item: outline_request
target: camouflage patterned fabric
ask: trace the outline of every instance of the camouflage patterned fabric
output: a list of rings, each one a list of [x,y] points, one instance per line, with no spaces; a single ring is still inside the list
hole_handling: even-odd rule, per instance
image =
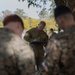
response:
[[[50,35],[49,39],[50,38],[51,38],[57,34],[54,32]]]
[[[34,54],[32,50],[29,45],[25,42],[26,41],[22,39],[17,35],[8,29],[4,28],[0,28],[0,75],[34,75],[35,71],[34,73],[34,67],[35,63],[34,58]]]
[[[24,38],[26,40],[29,42],[33,41],[34,39],[38,39],[40,41],[48,41],[48,36],[43,30],[40,32],[38,32],[37,28],[33,28],[28,31],[27,32]],[[30,44],[33,49],[35,54],[35,58],[37,65],[40,65],[44,59],[44,51],[43,46],[46,46],[47,44],[48,43],[44,44]]]
[[[65,31],[58,34],[56,36],[49,40],[47,47],[47,52],[48,54],[46,60],[46,65],[48,66],[49,72],[48,70],[48,75],[75,75],[75,26],[73,26],[68,28],[65,30]]]

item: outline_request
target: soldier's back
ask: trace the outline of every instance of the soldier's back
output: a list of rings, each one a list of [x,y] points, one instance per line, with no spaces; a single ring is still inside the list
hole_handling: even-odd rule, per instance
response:
[[[65,31],[55,35],[54,37],[50,39],[48,43],[47,48],[48,55],[46,59],[46,64],[48,65],[50,72],[49,70],[49,75],[51,74],[52,75],[75,75],[75,26],[73,26],[68,28],[65,30]]]
[[[34,67],[35,63],[34,58],[34,54],[30,46],[25,42],[24,41],[26,40],[22,40],[20,37],[10,30],[5,28],[0,28],[0,75],[34,75]]]
[[[75,26],[71,26],[73,27],[68,28],[63,32],[58,34],[56,37],[56,38],[58,41],[60,45],[60,50],[59,63],[60,75],[64,74],[65,75],[75,75]],[[59,49],[59,48],[58,47],[58,49]]]

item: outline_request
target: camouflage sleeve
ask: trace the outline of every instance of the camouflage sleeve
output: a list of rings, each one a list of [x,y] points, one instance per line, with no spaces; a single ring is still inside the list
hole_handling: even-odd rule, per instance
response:
[[[54,72],[55,69],[57,70],[58,68],[58,65],[60,57],[60,49],[61,51],[60,47],[60,43],[58,42],[56,42],[58,41],[52,38],[53,39],[49,40],[47,47],[47,51],[46,64],[47,68],[48,66],[49,74],[53,74],[51,72],[55,73]],[[56,68],[57,68],[57,69],[56,69]],[[56,72],[57,72],[57,71],[56,71]]]
[[[21,75],[34,75],[35,73],[34,67],[35,65],[34,54],[31,48],[27,43],[28,42],[22,43],[26,40],[22,40],[24,41],[22,42],[20,40],[18,49],[20,49],[20,51],[17,51],[18,59],[18,67],[20,71]]]
[[[49,42],[48,41],[48,35],[46,33],[45,41]],[[46,48],[47,44],[48,43],[46,43],[42,45],[44,45]]]
[[[48,36],[45,32],[44,35],[42,35],[40,40],[42,41],[46,41],[47,42],[48,40]],[[47,43],[44,43],[45,44],[41,44],[46,47],[47,45]]]

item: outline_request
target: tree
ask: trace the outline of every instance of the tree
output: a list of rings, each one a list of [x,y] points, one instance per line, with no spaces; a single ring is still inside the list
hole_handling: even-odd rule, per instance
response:
[[[38,6],[36,7],[41,6],[39,7],[43,6],[39,4],[41,4],[40,2],[44,3],[43,4],[47,4],[47,2],[51,2],[54,1],[56,5],[56,6],[61,5],[65,5],[69,7],[72,11],[74,15],[74,19],[75,17],[75,0],[39,0],[39,2],[38,4],[38,0],[27,0],[28,2],[28,7],[32,5],[34,6]],[[23,1],[21,0],[19,0],[21,1]],[[23,0],[24,1],[26,0]]]
[[[0,22],[2,22],[2,14],[0,14]]]
[[[44,8],[44,10],[41,11],[40,14],[43,14],[44,13],[45,15],[44,16],[45,16],[45,19],[54,19],[54,14],[53,14],[54,13],[54,9],[56,7],[54,0],[50,0],[50,6],[48,10],[46,10],[46,8]],[[45,7],[45,6],[44,7]]]
[[[4,17],[10,14],[12,14],[12,12],[8,10],[3,11],[1,12],[2,14],[2,19],[3,21]]]
[[[51,4],[49,9],[50,11],[50,19],[54,19],[54,9],[56,6],[54,0],[51,0]]]
[[[43,20],[48,18],[48,13],[45,8],[43,9],[42,9],[38,15],[40,18],[41,19]]]
[[[54,0],[28,0],[27,1],[28,3],[28,7],[30,7],[32,5],[37,7],[41,7],[42,6],[41,3],[44,5],[45,5],[48,3],[46,2],[50,2]],[[24,0],[17,0],[19,1],[23,1],[23,2],[27,0]]]
[[[32,22],[30,17],[28,21],[29,21],[29,28],[33,27],[32,26]]]
[[[29,17],[26,16],[26,14],[23,9],[19,9],[17,8],[15,12],[14,10],[14,13],[21,17],[23,20]]]
[[[26,0],[18,0],[19,2],[22,1],[22,2]]]
[[[27,0],[28,1],[28,7],[30,7],[32,5],[35,7],[36,6],[36,7],[44,8],[40,11],[39,15],[40,19],[46,18],[45,19],[49,19],[55,17],[53,16],[53,11],[55,7],[56,6],[54,0]],[[46,8],[45,5],[47,5],[48,2],[50,4],[50,7],[49,10],[46,10]],[[20,0],[21,2],[22,0]],[[26,0],[25,1],[26,1]]]

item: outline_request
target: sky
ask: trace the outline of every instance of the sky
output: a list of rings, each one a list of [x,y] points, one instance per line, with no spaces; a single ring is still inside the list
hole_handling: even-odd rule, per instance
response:
[[[20,1],[20,2],[17,0],[0,0],[0,15],[1,17],[1,12],[5,10],[9,10],[13,12],[18,8],[21,9],[25,10],[24,11],[27,15],[28,16],[32,18],[39,19],[39,17],[37,11],[40,12],[41,10],[41,8],[37,8],[32,6],[31,5],[29,9],[27,4],[28,4],[25,0],[24,2]],[[49,8],[49,4],[45,7]]]

